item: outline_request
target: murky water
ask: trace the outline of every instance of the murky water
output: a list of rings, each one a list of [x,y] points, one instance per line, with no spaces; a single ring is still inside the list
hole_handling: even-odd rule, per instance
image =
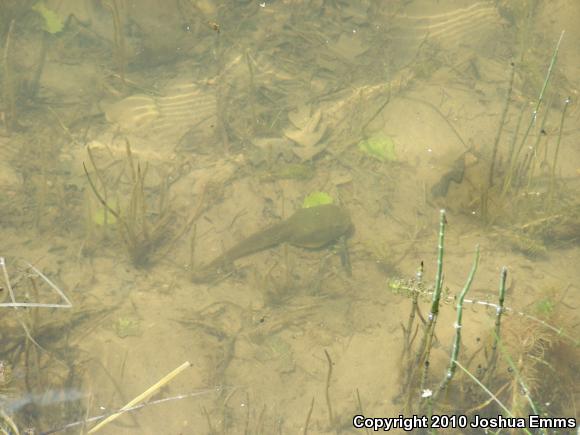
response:
[[[431,414],[451,417],[427,421],[456,426],[455,433],[481,433],[468,423],[530,424],[529,415],[577,419],[578,388],[578,265],[580,246],[580,157],[578,148],[579,6],[573,2],[509,1],[256,1],[4,1],[0,6],[0,232],[1,236],[0,423],[3,433],[185,434],[371,433],[353,426],[354,415],[381,418]],[[338,205],[336,220],[316,211],[277,225],[305,206],[314,207],[330,202]],[[458,320],[457,300],[474,265],[476,245],[481,255]],[[574,431],[574,420],[545,420],[563,433]],[[436,282],[443,291],[437,316],[430,315]],[[374,420],[375,424],[408,424],[402,420]],[[338,223],[350,216],[352,229]],[[127,412],[106,421],[124,406]]]

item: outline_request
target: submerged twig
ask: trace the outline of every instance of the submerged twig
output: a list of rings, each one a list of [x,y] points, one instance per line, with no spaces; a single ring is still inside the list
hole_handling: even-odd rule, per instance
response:
[[[173,396],[139,404],[126,409],[122,412],[129,412],[136,411],[151,405],[155,405],[172,401],[185,399],[187,398],[200,396],[214,392],[221,391],[222,387],[217,388]],[[102,420],[122,411],[120,409],[102,415],[91,417],[79,421],[73,422],[59,428],[39,433],[42,435],[48,435],[64,431],[73,427],[80,426],[97,421]]]
[[[168,383],[179,374],[186,369],[192,366],[191,362],[187,361],[165,376],[156,383],[122,407],[119,411],[111,415],[88,431],[88,435],[96,432],[107,424],[113,421],[126,412],[130,411],[134,406],[150,397],[152,395],[157,391]]]
[[[330,386],[332,375],[333,367],[333,363],[330,355],[326,349],[324,351],[327,361],[328,367],[325,390],[325,394],[327,405],[329,417],[330,427],[334,427],[335,423],[335,420],[332,407],[330,396]]]

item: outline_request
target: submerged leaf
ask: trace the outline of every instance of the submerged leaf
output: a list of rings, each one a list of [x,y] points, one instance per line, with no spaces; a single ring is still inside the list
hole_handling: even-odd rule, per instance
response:
[[[391,137],[383,133],[379,133],[375,135],[363,140],[358,143],[358,148],[364,153],[373,158],[382,162],[389,161],[397,161],[397,158],[395,150],[395,143]]]
[[[326,204],[331,204],[334,202],[332,197],[328,193],[324,192],[316,191],[318,192],[313,192],[308,195],[304,200],[302,207],[305,208],[309,208],[318,206]]]
[[[40,14],[43,20],[43,30],[51,34],[55,34],[61,32],[64,26],[63,22],[56,12],[49,8],[45,5],[44,1],[40,1],[33,5],[32,9]]]

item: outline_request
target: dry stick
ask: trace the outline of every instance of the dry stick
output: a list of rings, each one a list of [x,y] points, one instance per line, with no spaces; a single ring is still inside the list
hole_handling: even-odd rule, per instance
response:
[[[168,383],[179,374],[186,369],[192,366],[191,362],[187,361],[168,374],[155,384],[129,402],[118,411],[107,418],[98,424],[87,433],[91,434],[96,432],[107,424],[113,421],[139,403],[147,399],[157,391]]]
[[[125,410],[125,412],[132,412],[150,406],[177,400],[180,400],[191,397],[195,397],[211,393],[212,392],[221,390],[217,387],[216,389],[206,390],[164,398],[137,405]],[[82,420],[69,423],[62,427],[39,433],[39,435],[52,435],[50,434],[61,432],[76,426],[83,426],[89,423],[101,420],[109,416],[120,412],[120,409],[107,414],[86,418]],[[201,411],[209,420],[209,416],[204,406]],[[210,433],[215,433],[210,430]],[[80,432],[84,434],[86,432]],[[210,423],[210,428],[212,428]]]
[[[333,364],[330,356],[327,350],[325,348],[324,352],[328,363],[328,369],[326,382],[325,393],[329,417],[330,425],[331,429],[334,426],[335,421],[331,403],[330,396],[330,385],[332,374],[332,368]]]
[[[454,376],[456,369],[456,361],[459,355],[461,344],[461,333],[462,323],[463,305],[465,297],[471,286],[478,266],[480,250],[477,244],[473,264],[465,285],[459,296],[456,307],[457,307],[457,311],[456,322],[454,326],[455,330],[455,334],[450,361],[445,378],[441,383],[438,391],[436,392],[434,400],[440,393],[445,391]]]
[[[97,364],[101,367],[102,370],[112,383],[114,390],[112,395],[111,400],[115,397],[114,394],[116,392],[124,403],[127,399],[119,383],[115,377],[110,373],[108,369],[102,361],[97,360]],[[119,375],[119,379],[123,379],[124,377],[125,366],[127,358],[127,351],[126,351],[123,359]],[[140,429],[140,424],[136,417],[133,413],[129,413],[135,427]],[[88,422],[95,420],[90,420],[84,419]],[[108,417],[110,414],[103,417],[104,418]],[[89,412],[89,408],[87,408],[87,413]]]

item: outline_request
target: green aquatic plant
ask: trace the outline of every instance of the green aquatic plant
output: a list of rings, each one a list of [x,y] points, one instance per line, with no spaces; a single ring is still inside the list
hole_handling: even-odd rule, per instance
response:
[[[384,162],[392,162],[397,161],[397,156],[395,150],[395,144],[392,138],[384,133],[380,132],[366,139],[361,140],[358,144],[358,148],[365,154],[374,159]]]
[[[139,318],[133,317],[127,317],[124,316],[117,318],[114,324],[114,331],[116,335],[120,338],[124,338],[132,336],[138,336],[142,334],[141,327],[141,322]]]
[[[556,302],[550,298],[547,297],[540,300],[535,303],[534,308],[535,312],[541,317],[547,317],[551,315],[556,307]]]
[[[559,303],[565,295],[550,294],[534,305],[534,314],[527,314],[505,306],[507,268],[503,267],[500,275],[499,294],[495,302],[465,298],[475,276],[479,259],[479,249],[477,248],[472,268],[461,294],[457,297],[439,293],[444,289],[443,280],[444,238],[446,224],[445,213],[441,211],[436,276],[434,285],[424,286],[423,262],[415,276],[411,281],[397,280],[389,282],[392,290],[412,297],[412,306],[407,325],[403,327],[404,345],[402,356],[402,395],[406,396],[405,409],[409,412],[418,412],[429,416],[448,409],[468,415],[475,412],[496,414],[500,413],[513,417],[545,413],[542,403],[551,402],[549,415],[562,415],[570,412],[569,399],[574,391],[568,387],[576,380],[576,371],[569,369],[571,357],[578,354],[578,339],[570,332],[575,328],[569,324],[569,316],[560,311],[567,306]],[[456,302],[456,319],[453,325],[455,332],[447,366],[442,380],[434,386],[432,371],[440,370],[440,364],[433,364],[431,350],[434,344],[435,323],[439,315],[440,302]],[[486,339],[477,338],[478,348],[474,351],[462,345],[464,304],[488,307],[494,313]],[[431,306],[428,316],[423,316],[419,307],[419,296],[430,296]],[[564,325],[556,328],[553,324]]]
[[[64,24],[62,20],[55,11],[47,7],[44,1],[40,1],[33,5],[31,9],[37,12],[41,16],[43,20],[43,24],[42,29],[51,34],[55,34],[60,32],[64,29]]]
[[[172,204],[169,198],[169,186],[166,180],[162,181],[156,188],[160,194],[151,196],[145,186],[147,171],[147,164],[143,169],[139,162],[134,158],[128,141],[126,141],[126,151],[130,192],[125,193],[124,207],[115,207],[119,202],[110,200],[105,189],[105,173],[97,167],[90,148],[87,148],[90,163],[93,170],[92,178],[85,164],[83,166],[90,188],[103,207],[103,223],[106,215],[109,223],[114,218],[127,251],[132,262],[136,267],[147,267],[151,265],[153,258],[159,258],[190,228],[193,223],[195,216],[184,223],[181,229],[176,232],[175,227],[176,218]],[[100,193],[93,178],[102,186],[103,194]],[[99,224],[95,220],[96,216],[91,215],[93,222]]]
[[[317,191],[311,193],[307,195],[303,202],[302,207],[305,208],[310,208],[322,205],[328,204],[332,204],[334,201],[332,197],[326,192]]]
[[[104,207],[100,207],[91,213],[91,220],[96,226],[100,227],[104,227],[109,225],[113,225],[117,223],[117,218],[112,214]],[[113,199],[110,204],[115,210],[119,209],[119,205],[117,200]]]

